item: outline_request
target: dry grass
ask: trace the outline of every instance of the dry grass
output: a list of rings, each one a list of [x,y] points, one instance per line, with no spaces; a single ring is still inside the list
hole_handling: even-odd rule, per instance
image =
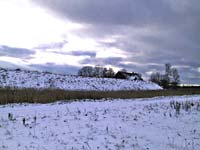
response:
[[[21,89],[5,88],[1,88],[0,91],[0,104],[17,103],[25,103],[23,102],[32,103],[49,103],[54,102],[60,100],[64,100],[69,101],[74,100],[72,101],[83,99],[94,99],[96,100],[104,98],[119,98],[123,99],[132,98],[149,98],[157,96],[166,96],[183,95],[187,95],[200,94],[200,89],[198,88],[183,88],[166,90],[150,91],[111,91],[107,92],[99,91],[68,91],[56,89],[41,89],[43,90],[35,89]]]

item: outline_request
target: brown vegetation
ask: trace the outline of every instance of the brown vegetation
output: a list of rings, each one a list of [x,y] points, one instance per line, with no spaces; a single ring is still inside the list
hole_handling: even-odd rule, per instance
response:
[[[56,89],[21,89],[5,88],[1,88],[0,91],[0,104],[17,103],[25,103],[23,102],[32,103],[49,103],[61,100],[70,101],[74,100],[72,101],[87,99],[94,99],[96,100],[104,98],[119,98],[123,99],[134,98],[149,98],[157,96],[166,96],[183,95],[187,95],[200,94],[200,89],[198,88],[184,88],[174,89],[153,91],[105,91],[68,91]]]

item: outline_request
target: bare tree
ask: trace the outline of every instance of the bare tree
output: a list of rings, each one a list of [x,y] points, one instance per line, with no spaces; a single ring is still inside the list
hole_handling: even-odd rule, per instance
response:
[[[172,68],[171,70],[172,80],[171,82],[172,86],[177,86],[180,82],[180,77],[177,69],[176,68]]]
[[[166,63],[165,66],[165,73],[167,76],[171,76],[171,64],[170,63]]]
[[[150,81],[151,81],[160,85],[161,79],[161,74],[158,72],[154,73],[152,73],[150,77]]]
[[[171,73],[171,65],[172,64],[169,63],[165,64],[165,72],[164,79],[163,79],[166,83],[167,84],[169,85],[170,81]]]

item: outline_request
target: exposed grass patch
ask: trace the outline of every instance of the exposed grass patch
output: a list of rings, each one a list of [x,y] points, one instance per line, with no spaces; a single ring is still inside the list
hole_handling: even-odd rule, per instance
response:
[[[25,103],[23,102],[32,103],[49,103],[54,102],[60,100],[64,100],[68,101],[72,100],[89,99],[94,99],[96,100],[104,98],[119,98],[123,99],[134,98],[149,98],[157,96],[172,96],[200,94],[200,89],[198,88],[181,88],[177,89],[161,90],[140,91],[68,91],[56,89],[23,89],[5,88],[1,88],[0,91],[0,104],[17,103]]]

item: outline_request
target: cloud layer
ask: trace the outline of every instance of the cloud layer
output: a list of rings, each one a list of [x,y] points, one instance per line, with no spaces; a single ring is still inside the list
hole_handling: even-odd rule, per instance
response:
[[[29,57],[29,56],[34,54],[35,52],[32,50],[31,50],[24,48],[20,48],[5,46],[0,46],[0,57],[2,56],[15,57],[20,58],[24,58]]]

